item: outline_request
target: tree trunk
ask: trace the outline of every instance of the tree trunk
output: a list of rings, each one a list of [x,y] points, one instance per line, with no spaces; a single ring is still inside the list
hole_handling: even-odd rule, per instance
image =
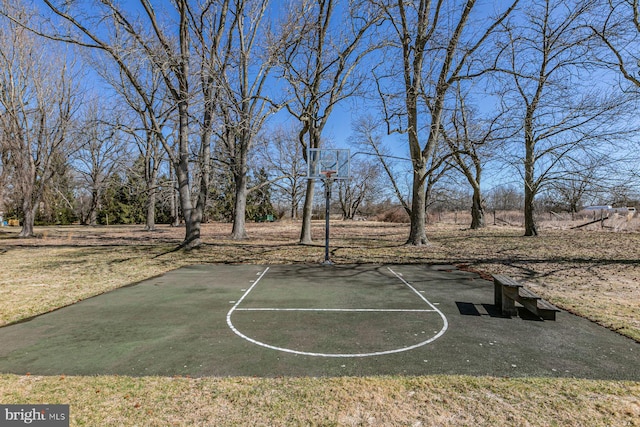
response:
[[[171,191],[171,202],[170,200],[171,205],[170,207],[172,215],[171,222],[170,226],[174,227],[178,227],[180,224],[179,198],[179,194],[174,186]]]
[[[412,203],[410,233],[406,244],[418,246],[428,244],[426,233],[426,193],[425,189],[426,165],[424,162],[414,162],[413,182],[412,195]]]
[[[424,208],[425,212],[425,222],[431,223],[428,212],[432,202],[431,198],[432,198],[433,189],[436,182],[433,178],[433,175],[431,175],[426,179],[425,192],[425,204]]]
[[[179,124],[178,129],[178,139],[179,151],[176,168],[176,174],[179,186],[180,202],[185,222],[185,238],[181,246],[186,249],[191,249],[201,245],[200,235],[203,207],[199,205],[194,208],[191,196],[189,173],[189,158],[190,154],[189,141],[189,101],[192,95],[189,89],[189,55],[190,49],[189,32],[186,0],[177,2],[180,13],[180,32],[179,36],[180,46],[179,63],[175,70],[178,82],[178,93],[177,99]]]
[[[147,190],[147,194],[148,196],[147,200],[146,213],[146,218],[145,231],[153,231],[156,229],[155,222],[155,215],[156,193],[156,187],[155,182],[147,184],[150,184]]]
[[[533,107],[527,109],[527,115],[525,119],[525,148],[524,171],[524,204],[525,236],[537,236],[538,232],[534,217],[534,201],[537,190],[534,173],[535,163],[535,140],[533,136]]]
[[[97,216],[99,197],[100,197],[97,190],[93,189],[91,196],[90,206],[88,216],[88,225],[93,226],[97,225]]]
[[[247,174],[242,171],[235,172],[235,193],[234,214],[234,218],[232,232],[232,239],[237,240],[246,239],[247,237],[245,222],[246,216],[247,186]]]
[[[485,227],[485,215],[484,208],[482,202],[481,191],[479,187],[474,187],[473,197],[472,202],[472,208],[471,210],[472,220],[470,228],[475,230]]]
[[[23,221],[22,228],[18,236],[21,237],[33,237],[34,235],[35,209],[35,207],[31,205],[30,201],[26,200],[23,204],[23,214],[24,218]]]
[[[313,202],[315,182],[310,178],[307,183],[307,186],[303,208],[302,223],[300,238],[300,244],[312,244],[311,226],[311,222]]]
[[[180,156],[180,160],[178,165],[176,165],[176,175],[179,187],[178,189],[180,200],[180,205],[182,208],[182,212],[185,223],[185,237],[181,246],[186,249],[191,249],[201,245],[200,234],[200,229],[202,217],[201,212],[193,207],[191,197],[191,193],[189,185],[188,166],[188,153]]]
[[[525,185],[524,206],[525,232],[524,236],[537,236],[538,232],[534,217],[534,203],[535,193],[532,189],[530,185]]]
[[[299,219],[299,200],[300,202],[299,193],[298,181],[294,180],[292,185],[291,196],[291,219]]]
[[[180,223],[179,205],[179,195],[175,183],[175,177],[174,166],[175,165],[171,164],[169,169],[171,186],[170,199],[170,207],[172,219],[170,226],[174,227],[178,227]]]
[[[158,164],[157,145],[152,133],[147,131],[147,137],[145,155],[145,179],[147,199],[146,212],[145,231],[153,231],[156,229],[155,218],[155,207],[157,196],[157,186]]]
[[[201,244],[200,234],[200,230],[201,220],[197,219],[187,220],[185,218],[185,238],[183,243],[181,246],[185,249],[190,250],[199,247]]]

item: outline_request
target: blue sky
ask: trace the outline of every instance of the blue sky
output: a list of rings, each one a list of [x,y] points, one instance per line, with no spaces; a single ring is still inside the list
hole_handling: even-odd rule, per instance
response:
[[[352,148],[348,142],[352,134],[352,122],[358,115],[371,112],[375,103],[368,105],[364,101],[346,100],[335,107],[324,131],[324,138],[331,141],[336,148]],[[520,177],[513,171],[507,173],[505,169],[497,169],[486,174],[482,185],[487,188],[508,183],[520,184]],[[385,142],[393,155],[400,157],[408,157],[408,151],[406,139],[406,135],[395,134],[385,138]],[[478,3],[476,19],[493,11],[496,4],[502,6],[502,2],[495,2],[491,0],[484,0]],[[485,95],[484,98],[476,98],[475,102],[480,110],[490,110],[494,108],[494,99]],[[284,110],[271,120],[271,123],[291,120]],[[130,10],[135,10],[139,8],[139,2],[122,2]],[[271,6],[273,10],[282,11],[284,2],[273,1]],[[162,7],[169,2],[156,2],[159,14]],[[398,164],[398,168],[407,170],[405,166]]]

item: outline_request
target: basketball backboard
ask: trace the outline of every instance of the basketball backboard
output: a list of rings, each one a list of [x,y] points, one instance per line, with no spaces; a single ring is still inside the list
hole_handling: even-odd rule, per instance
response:
[[[344,180],[350,178],[350,150],[346,149],[322,149],[310,148],[308,151],[308,170],[307,179],[325,179],[330,178],[336,180]]]

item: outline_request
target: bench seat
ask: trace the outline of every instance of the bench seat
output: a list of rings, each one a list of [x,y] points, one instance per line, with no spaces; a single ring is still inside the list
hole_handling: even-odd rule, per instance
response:
[[[515,304],[516,302],[523,306],[526,310],[539,317],[545,320],[556,320],[556,313],[560,310],[534,293],[512,278],[504,275],[497,275],[493,275],[494,283],[494,302],[496,307],[501,310],[502,315],[507,316],[515,316],[519,313]]]

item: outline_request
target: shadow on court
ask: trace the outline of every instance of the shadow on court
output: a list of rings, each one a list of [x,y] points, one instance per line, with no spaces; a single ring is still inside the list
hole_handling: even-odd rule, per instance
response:
[[[518,377],[531,376],[640,380],[640,344],[565,311],[558,314],[556,322],[523,316],[505,319],[493,307],[493,284],[472,273],[441,265],[273,265],[204,265],[184,268],[0,329],[0,372],[23,374],[245,376],[305,376],[462,374]]]

